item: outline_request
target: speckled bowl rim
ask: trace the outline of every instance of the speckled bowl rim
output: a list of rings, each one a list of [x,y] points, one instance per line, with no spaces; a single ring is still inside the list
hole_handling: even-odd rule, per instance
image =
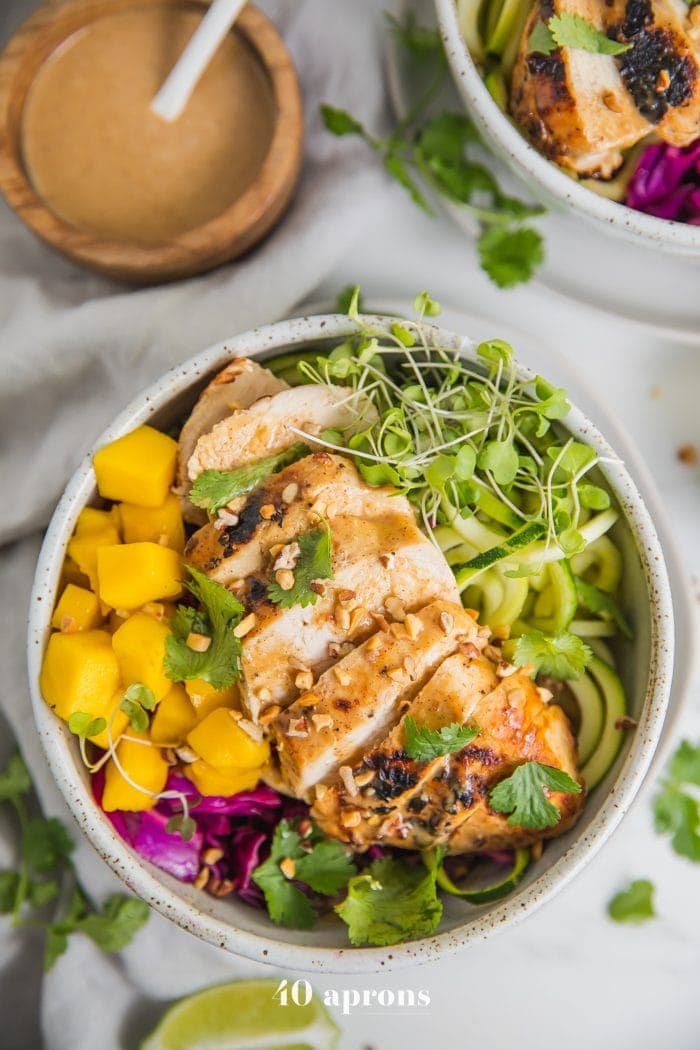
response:
[[[532,185],[535,196],[545,195],[590,222],[630,241],[673,254],[700,259],[700,227],[650,216],[600,196],[576,182],[538,152],[501,111],[489,93],[463,39],[459,25],[455,0],[434,0],[438,22],[455,83],[467,109],[478,125],[486,143],[494,146],[516,175],[527,185]]]
[[[124,882],[157,911],[205,941],[252,960],[290,969],[334,973],[373,973],[400,966],[435,961],[518,922],[554,895],[588,863],[615,829],[631,805],[645,777],[661,735],[672,679],[674,633],[670,586],[661,548],[650,516],[630,476],[603,436],[575,407],[566,421],[567,429],[590,444],[607,461],[605,473],[627,517],[643,567],[650,603],[651,656],[649,678],[638,728],[615,781],[584,834],[574,840],[564,854],[528,886],[455,929],[417,941],[388,948],[332,948],[290,943],[276,939],[273,931],[266,935],[247,931],[212,916],[185,901],[161,881],[155,869],[139,860],[113,829],[86,790],[79,772],[77,751],[40,695],[39,675],[65,549],[79,511],[91,497],[95,486],[90,452],[86,456],[66,488],[49,525],[39,557],[31,598],[28,633],[29,680],[34,716],[48,764],[78,824],[97,851]],[[342,340],[357,330],[345,315],[319,315],[275,323],[221,342],[169,371],[128,405],[95,442],[95,449],[150,419],[176,397],[225,364],[233,356],[262,356],[325,339]],[[470,353],[474,345],[468,338],[434,327],[444,344]],[[518,371],[524,379],[534,374],[522,366]],[[389,319],[376,316],[370,319],[385,324]]]

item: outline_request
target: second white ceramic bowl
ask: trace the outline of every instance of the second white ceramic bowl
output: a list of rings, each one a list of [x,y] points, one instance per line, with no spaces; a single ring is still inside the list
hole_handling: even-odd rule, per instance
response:
[[[598,195],[567,175],[538,152],[499,108],[489,93],[463,39],[459,24],[455,0],[434,0],[438,21],[448,60],[456,86],[466,108],[478,127],[486,145],[495,152],[542,202],[555,209],[570,211],[596,226],[639,246],[700,260],[700,227],[649,216]]]
[[[164,915],[202,939],[251,959],[289,969],[341,973],[377,972],[382,968],[436,960],[517,923],[548,899],[588,863],[616,827],[631,804],[648,769],[661,734],[670,692],[673,657],[673,619],[669,585],[663,555],[652,521],[626,469],[604,438],[576,407],[564,423],[575,437],[591,445],[604,462],[602,470],[623,512],[614,533],[624,559],[624,603],[635,625],[635,639],[619,650],[621,670],[630,699],[630,712],[639,726],[626,737],[621,754],[604,781],[595,788],[576,827],[549,843],[540,860],[531,866],[516,892],[502,900],[476,907],[454,898],[446,899],[442,924],[432,937],[387,948],[351,948],[347,943],[344,925],[321,921],[315,930],[301,931],[276,927],[265,914],[232,897],[219,900],[178,881],[137,856],[118,835],[91,795],[89,778],[72,735],[47,706],[40,693],[39,676],[66,548],[80,510],[97,498],[92,454],[88,454],[68,485],[50,523],[40,555],[31,601],[28,643],[29,672],[34,716],[49,766],[78,823],[92,844],[128,887]],[[252,331],[206,350],[169,373],[136,398],[95,442],[96,449],[144,423],[167,429],[182,422],[208,378],[235,356],[252,356],[261,361],[284,351],[328,348],[358,331],[354,323],[343,315],[324,315],[285,321]],[[460,335],[434,328],[434,338],[474,360],[475,343]],[[530,379],[532,374],[522,367],[519,374]],[[387,324],[389,318],[371,318]]]

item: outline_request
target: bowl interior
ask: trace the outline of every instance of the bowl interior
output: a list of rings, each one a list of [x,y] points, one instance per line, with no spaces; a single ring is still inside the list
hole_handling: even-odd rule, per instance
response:
[[[29,651],[30,679],[36,722],[50,766],[76,818],[93,845],[126,883],[158,910],[198,936],[247,957],[290,967],[338,972],[368,972],[386,966],[436,958],[522,918],[574,875],[603,843],[631,803],[652,758],[661,730],[671,685],[673,626],[669,587],[660,547],[647,513],[627,473],[605,441],[576,408],[565,423],[574,435],[591,444],[606,461],[603,471],[623,513],[614,529],[624,560],[624,604],[636,629],[633,642],[622,642],[617,656],[638,729],[626,737],[620,756],[604,781],[593,790],[578,824],[566,834],[549,842],[540,860],[532,865],[517,891],[501,901],[476,907],[448,897],[440,930],[429,939],[389,948],[352,949],[347,946],[344,927],[333,922],[320,922],[314,931],[296,931],[274,926],[266,915],[231,897],[220,901],[181,883],[139,858],[116,834],[107,818],[92,800],[88,778],[73,737],[45,704],[39,692],[38,678],[66,546],[81,508],[97,498],[90,456],[76,472],[54,514],[40,556],[30,610]],[[248,355],[262,360],[282,350],[324,348],[357,330],[346,316],[331,315],[275,324],[217,346],[171,372],[130,405],[95,443],[97,448],[145,421],[168,430],[182,421],[207,379],[233,356]],[[475,345],[455,334],[440,332],[441,342],[472,356]]]
[[[700,258],[700,228],[688,224],[656,218],[600,196],[571,178],[532,147],[514,124],[499,108],[489,93],[462,37],[455,0],[433,0],[448,60],[456,86],[467,109],[479,127],[485,141],[529,188],[548,205],[572,210],[597,226],[640,245],[692,258]]]

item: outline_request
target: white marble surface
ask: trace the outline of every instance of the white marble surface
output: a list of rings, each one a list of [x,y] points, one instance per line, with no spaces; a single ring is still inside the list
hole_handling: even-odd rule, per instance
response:
[[[700,868],[678,858],[652,830],[649,802],[654,783],[648,783],[636,806],[595,861],[558,898],[518,928],[438,965],[364,978],[314,980],[316,989],[425,989],[432,1005],[422,1013],[371,1006],[338,1019],[344,1030],[342,1050],[414,1050],[427,1046],[532,1050],[586,1050],[603,1046],[623,1050],[693,1050],[700,1045],[700,1002],[695,991],[700,964]],[[539,284],[503,294],[492,287],[477,268],[473,248],[448,221],[421,216],[397,187],[370,233],[365,233],[314,292],[313,299],[332,298],[345,284],[359,282],[374,300],[404,298],[425,287],[441,301],[494,319],[494,333],[502,320],[551,345],[572,364],[636,442],[666,504],[690,582],[700,591],[700,548],[697,541],[700,510],[700,470],[677,463],[676,447],[689,441],[700,445],[700,298],[688,302],[684,321],[691,334],[676,336],[576,304]],[[10,1026],[15,1005],[23,1002],[27,1050],[38,1048],[38,1036],[28,1021],[38,994],[37,943],[25,941],[0,991],[2,1024]],[[606,919],[605,904],[614,892],[633,877],[649,877],[656,883],[658,919],[640,928],[619,927]],[[700,738],[700,678],[697,673],[673,737]],[[606,302],[623,300],[631,279],[622,265]],[[663,299],[667,275],[663,260],[649,256],[648,266],[659,269],[658,296]],[[0,14],[0,31],[14,22],[17,5],[8,4]],[[218,959],[233,977],[252,971],[246,964]],[[566,234],[572,253],[580,250],[569,223]],[[559,240],[553,256],[565,266],[566,252]],[[183,952],[191,941],[182,934]],[[603,240],[594,249],[605,254]]]

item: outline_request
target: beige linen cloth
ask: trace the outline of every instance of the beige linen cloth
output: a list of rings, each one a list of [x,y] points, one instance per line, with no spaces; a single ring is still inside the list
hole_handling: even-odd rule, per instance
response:
[[[381,73],[381,7],[371,0],[259,0],[283,32],[299,68],[305,100],[307,135],[303,179],[291,210],[275,233],[247,258],[204,277],[161,288],[131,292],[79,270],[44,248],[0,203],[0,545],[0,651],[2,711],[31,768],[45,810],[67,821],[78,841],[76,863],[83,886],[98,900],[121,886],[80,835],[50,778],[33,727],[25,672],[25,624],[28,598],[41,532],[70,473],[101,430],[131,397],[172,365],[234,333],[282,317],[307,296],[378,213],[388,189],[364,148],[335,139],[321,129],[317,107],[322,101],[341,102],[375,127],[381,123],[384,101]],[[48,976],[41,978],[41,937],[12,931],[7,919],[0,919],[0,1045],[6,1050],[72,1050],[133,1047],[161,1012],[163,1003],[207,984],[259,969],[202,944],[155,914],[131,946],[117,958],[102,956],[86,938],[76,937]],[[0,12],[0,34],[4,37],[36,5],[6,0]],[[12,820],[0,812],[0,869],[13,861]],[[0,740],[0,759],[10,751],[11,740],[5,732]]]

